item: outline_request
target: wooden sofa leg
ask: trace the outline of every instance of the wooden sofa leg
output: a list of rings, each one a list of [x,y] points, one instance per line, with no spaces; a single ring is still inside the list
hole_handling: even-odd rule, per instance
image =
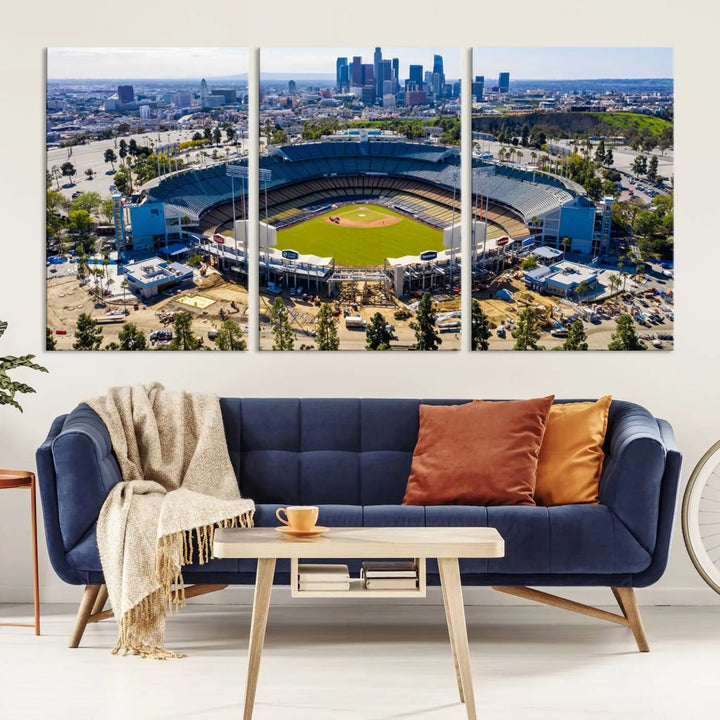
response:
[[[649,652],[649,646],[633,588],[623,587],[611,588],[614,595],[633,632],[638,648],[640,652]]]
[[[86,585],[81,601],[72,635],[69,644],[69,648],[78,648],[88,621],[102,585]]]
[[[107,586],[103,584],[100,588],[96,599],[93,605],[91,612],[91,616],[97,615],[97,614],[102,612],[104,609],[108,599],[108,593]]]

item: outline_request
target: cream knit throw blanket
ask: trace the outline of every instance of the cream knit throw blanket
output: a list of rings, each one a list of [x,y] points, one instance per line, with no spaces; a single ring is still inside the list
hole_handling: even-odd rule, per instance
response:
[[[119,387],[109,389],[107,396],[88,401],[89,406],[98,413],[107,427],[123,478],[109,493],[98,517],[97,539],[104,575],[113,611],[119,626],[119,638],[113,653],[130,651],[141,656],[162,659],[182,656],[163,648],[166,614],[185,604],[182,566],[194,562],[194,539],[198,550],[196,561],[202,564],[211,558],[214,527],[251,526],[253,521],[254,502],[241,497],[228,453],[219,402],[216,396],[165,390],[160,384],[147,386]]]

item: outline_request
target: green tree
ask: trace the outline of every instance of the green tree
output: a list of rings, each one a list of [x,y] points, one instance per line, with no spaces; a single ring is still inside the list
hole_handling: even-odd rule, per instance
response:
[[[60,170],[62,176],[70,178],[71,184],[77,171],[73,164],[68,160],[61,165]]]
[[[220,129],[219,126],[216,126],[213,131],[213,140],[216,145],[220,145],[222,138],[222,134]]]
[[[416,350],[437,351],[442,340],[436,330],[435,324],[437,318],[430,293],[425,292],[421,297],[415,319],[410,326],[415,331],[416,341],[414,346]]]
[[[196,131],[193,135],[191,139],[195,142],[203,140],[203,136],[200,132]]]
[[[123,171],[121,170],[116,173],[113,180],[118,191],[123,195],[128,195],[132,193],[132,179],[130,171]]]
[[[649,161],[647,171],[647,177],[651,182],[655,182],[657,178],[658,162],[658,158],[656,155],[652,155]]]
[[[662,218],[655,212],[643,210],[638,212],[633,223],[633,229],[636,234],[649,237],[655,234],[662,224]]]
[[[221,326],[216,339],[216,343],[219,350],[224,351],[241,351],[246,350],[247,344],[243,334],[241,327],[234,319],[230,318],[225,320]]]
[[[521,261],[521,268],[524,270],[531,270],[538,267],[538,263],[537,259],[533,256],[528,256]]]
[[[518,351],[535,350],[540,350],[545,349],[537,344],[541,334],[539,330],[539,316],[534,308],[528,307],[521,312],[519,318],[517,331],[515,337],[516,342],[513,349]]]
[[[387,327],[387,321],[380,312],[376,312],[371,319],[369,324],[366,329],[366,349],[372,351],[377,351],[392,350],[391,345],[392,335],[390,331]]]
[[[128,153],[129,155],[134,157],[138,155],[138,147],[137,142],[135,139],[131,139],[128,144]]]
[[[92,226],[92,219],[88,211],[83,209],[76,210],[71,210],[68,216],[70,230],[83,234],[89,233]]]
[[[102,329],[94,319],[88,313],[81,313],[78,318],[73,348],[76,350],[87,351],[99,349],[103,339]]]
[[[209,141],[212,141],[212,131],[210,127],[208,126],[209,127],[205,127],[203,131],[203,138]]]
[[[86,210],[89,214],[94,215],[97,213],[102,203],[102,197],[96,192],[91,191],[82,193],[77,197],[71,200],[70,206],[70,210]]]
[[[578,319],[571,324],[568,336],[563,345],[563,350],[574,351],[587,351],[588,349],[587,337],[582,320]]]
[[[53,331],[48,327],[46,327],[46,351],[54,351],[56,348],[56,342]]]
[[[118,146],[118,153],[120,160],[123,165],[128,153],[128,147],[127,143],[125,139],[121,139]]]
[[[605,161],[606,157],[606,153],[605,142],[602,138],[597,145],[594,157],[595,161],[602,165]]]
[[[59,211],[65,206],[65,198],[61,194],[48,189],[46,193],[46,242],[59,236],[65,224],[65,220]]]
[[[274,343],[272,349],[277,351],[294,350],[294,339],[288,311],[282,298],[279,296],[275,298],[271,311],[271,322],[273,327]]]
[[[117,156],[112,148],[107,148],[104,153],[104,162],[112,164],[111,165],[113,173],[115,169],[114,164],[117,160]]]
[[[85,170],[85,174],[89,181],[93,180],[94,172],[95,171],[90,168],[89,168]]]
[[[491,336],[491,330],[490,330],[487,316],[482,309],[480,302],[473,300],[472,303],[471,326],[471,345],[473,350],[487,351],[489,348],[489,340]]]
[[[147,349],[147,338],[144,332],[137,327],[135,323],[124,323],[118,337],[119,345],[119,349],[125,351],[141,351]]]
[[[642,175],[646,174],[647,170],[647,157],[643,155],[639,155],[635,157],[633,162],[632,167],[633,172],[637,175]]]
[[[521,142],[522,146],[527,147],[529,138],[530,132],[529,126],[527,124],[523,124],[521,131]]]
[[[635,351],[646,350],[647,346],[639,339],[636,333],[632,317],[628,314],[621,314],[616,321],[616,329],[607,348],[612,351]]]
[[[181,311],[176,314],[173,324],[173,338],[170,344],[170,349],[176,351],[190,351],[197,350],[200,344],[199,339],[195,337],[192,328],[193,319],[190,313],[186,311]]]
[[[101,201],[99,208],[99,213],[102,219],[108,224],[112,224],[114,219],[113,210],[113,203],[112,198],[109,197]]]
[[[226,134],[227,142],[229,143],[233,141],[236,135],[236,133],[233,127],[229,125],[226,129]]]
[[[318,351],[331,351],[338,350],[340,345],[337,327],[337,322],[332,313],[332,309],[329,303],[323,303],[318,313],[318,318],[315,342]]]
[[[613,152],[611,148],[608,148],[605,153],[604,164],[609,167],[611,167],[614,163],[614,159]]]

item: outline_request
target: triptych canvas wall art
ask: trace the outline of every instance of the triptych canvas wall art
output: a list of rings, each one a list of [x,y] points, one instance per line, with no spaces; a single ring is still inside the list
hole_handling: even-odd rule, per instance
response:
[[[671,350],[674,330],[673,123],[672,50],[665,48],[474,48],[471,77],[463,83],[463,51],[454,47],[261,48],[258,88],[249,77],[247,48],[50,48],[47,53],[47,344],[57,350],[241,350],[397,351],[460,351],[465,332],[472,350]],[[251,117],[258,121],[259,147],[249,145]],[[463,122],[470,125],[471,142],[462,153]],[[248,277],[257,274],[260,293],[248,294]],[[248,157],[259,154],[259,173],[249,173]],[[258,327],[257,343],[250,342],[249,327]],[[250,209],[251,187],[260,207]]]

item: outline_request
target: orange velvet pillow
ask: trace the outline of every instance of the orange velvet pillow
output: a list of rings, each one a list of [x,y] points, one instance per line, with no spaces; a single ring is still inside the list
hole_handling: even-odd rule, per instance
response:
[[[538,461],[535,500],[538,505],[549,506],[579,503],[598,503],[598,491],[604,458],[603,445],[606,433],[611,397],[607,395],[595,402],[567,403],[553,405],[550,411],[548,422]]]
[[[534,497],[537,463],[553,396],[545,398],[517,401],[473,403],[451,406],[420,405],[418,440],[413,455],[411,471],[403,501],[404,505],[436,505],[451,504],[474,505],[534,505]]]

